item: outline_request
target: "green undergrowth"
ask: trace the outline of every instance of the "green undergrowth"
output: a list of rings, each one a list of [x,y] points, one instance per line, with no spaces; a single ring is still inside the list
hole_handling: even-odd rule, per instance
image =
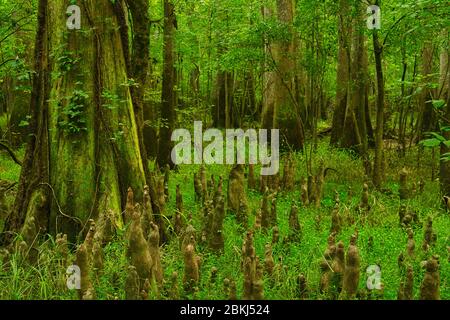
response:
[[[337,241],[342,240],[347,248],[352,234],[357,228],[359,235],[357,244],[361,258],[360,289],[365,289],[367,280],[366,267],[376,264],[381,267],[384,299],[396,299],[401,276],[396,258],[406,249],[407,235],[405,229],[399,226],[398,212],[400,204],[398,193],[398,172],[404,167],[408,168],[410,185],[422,178],[425,182],[425,190],[405,202],[410,209],[417,212],[421,223],[413,226],[417,257],[413,262],[414,276],[414,294],[417,299],[424,272],[419,263],[433,254],[440,255],[441,299],[450,299],[448,254],[450,222],[449,215],[442,207],[438,181],[431,181],[431,152],[413,149],[402,159],[393,151],[387,151],[388,165],[385,171],[386,183],[382,191],[370,191],[370,213],[366,219],[357,213],[365,178],[361,160],[346,152],[330,149],[324,141],[312,155],[313,163],[317,164],[323,161],[324,165],[333,169],[328,171],[321,208],[303,207],[300,202],[299,183],[296,183],[296,191],[279,193],[277,204],[277,214],[281,240],[272,248],[275,261],[283,265],[272,278],[265,277],[264,296],[268,299],[294,299],[298,298],[297,281],[299,274],[305,274],[311,299],[325,299],[318,292],[320,273],[319,263],[326,248],[331,222],[331,212],[334,206],[334,193],[338,191],[341,202],[340,208],[341,214],[348,210],[355,216],[355,224],[344,227],[337,237]],[[77,299],[76,292],[65,289],[64,280],[66,266],[60,266],[53,255],[53,240],[47,240],[38,248],[42,253],[38,263],[32,266],[20,261],[20,257],[13,255],[7,268],[5,262],[0,270],[0,299]],[[224,299],[223,280],[228,277],[237,283],[238,297],[242,297],[243,283],[243,274],[241,270],[241,248],[246,230],[236,220],[233,214],[227,213],[224,224],[225,246],[224,253],[219,255],[213,253],[201,244],[197,245],[197,252],[202,256],[201,281],[196,299]],[[104,269],[94,284],[98,299],[125,299],[124,287],[127,267],[125,232],[120,231],[113,241],[104,248],[105,258]],[[196,231],[202,230],[202,220],[201,205],[194,199],[193,173],[200,169],[198,165],[182,165],[172,174],[169,182],[170,196],[166,210],[168,228],[175,208],[175,185],[180,184],[183,197],[185,219],[191,214]],[[177,270],[181,289],[184,270],[183,256],[180,250],[179,239],[174,238],[161,249],[165,279],[169,280],[172,273]],[[288,215],[292,204],[299,205],[299,218],[302,228],[301,240],[295,243],[288,243],[284,241],[289,231]],[[437,243],[427,254],[421,250],[423,238],[423,224],[428,216],[433,217],[433,227],[437,235]],[[253,226],[256,210],[260,205],[262,196],[258,191],[247,190],[249,208],[249,225]],[[1,154],[0,159],[0,179],[18,180],[18,168],[12,166]],[[264,245],[272,240],[272,231],[266,233],[255,232],[255,252],[264,262]],[[227,190],[227,179],[231,166],[212,165],[207,167],[207,174],[226,178],[222,189]],[[306,175],[306,156],[297,153],[297,180]],[[219,269],[217,280],[213,285],[209,281],[211,267]],[[167,298],[163,292],[150,298]],[[417,156],[420,151],[421,161],[417,166]],[[316,221],[320,215],[320,226]]]
[[[20,175],[21,167],[13,161],[7,153],[1,150],[0,155],[0,180],[14,181],[18,181]],[[23,147],[15,151],[16,154],[19,159],[23,159],[25,149]]]

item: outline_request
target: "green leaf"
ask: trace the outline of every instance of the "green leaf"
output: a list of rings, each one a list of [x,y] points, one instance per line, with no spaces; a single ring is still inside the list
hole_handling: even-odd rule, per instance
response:
[[[441,142],[443,142],[447,140],[446,138],[439,134],[435,132],[429,132],[425,134],[427,134],[433,136],[433,137]]]

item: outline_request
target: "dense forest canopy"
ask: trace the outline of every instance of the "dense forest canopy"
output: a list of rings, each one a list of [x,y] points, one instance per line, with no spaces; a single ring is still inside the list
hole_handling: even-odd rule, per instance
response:
[[[0,0],[0,249],[0,286],[17,280],[7,272],[13,263],[26,275],[33,264],[52,273],[58,284],[39,298],[69,298],[72,294],[62,281],[68,265],[74,273],[81,269],[80,298],[114,299],[178,298],[178,272],[184,272],[182,297],[305,299],[377,298],[426,299],[450,298],[448,279],[450,184],[450,5],[446,0],[69,0]],[[261,163],[174,163],[177,129],[195,132],[197,123],[217,137],[231,129],[270,131],[267,146],[272,156],[280,154],[279,173],[260,176]],[[33,283],[22,290],[0,289],[0,298],[34,298],[42,284]],[[364,284],[367,268],[385,279],[372,289]],[[209,144],[201,139],[193,143],[193,158]],[[236,154],[261,156],[244,143]],[[218,286],[215,276],[224,281],[226,296]]]

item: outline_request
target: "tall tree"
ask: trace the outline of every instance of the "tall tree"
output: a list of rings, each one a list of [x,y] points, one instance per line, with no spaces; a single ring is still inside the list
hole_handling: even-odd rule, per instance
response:
[[[131,26],[132,35],[131,44],[131,55],[129,52],[128,45],[124,45],[125,55],[129,78],[136,82],[130,88],[135,112],[141,151],[142,155],[156,157],[157,143],[155,130],[143,121],[154,119],[154,107],[145,99],[145,93],[149,83],[149,73],[151,72],[150,57],[150,29],[151,23],[149,15],[149,2],[146,0],[126,0],[115,2],[116,11],[121,27],[122,42],[129,44],[128,35],[129,28],[126,20],[124,6],[127,5],[129,9],[132,21]],[[144,171],[149,172],[145,161],[144,161]]]
[[[422,55],[422,59],[421,74],[423,78],[422,89],[419,98],[419,117],[417,126],[418,134],[419,139],[422,138],[424,133],[436,130],[436,119],[434,111],[432,102],[433,98],[433,90],[430,85],[433,81],[433,59],[435,52],[434,45],[432,41],[426,41],[423,46]]]
[[[345,115],[344,128],[340,146],[344,148],[353,149],[363,156],[366,155],[368,146],[367,129],[367,117],[369,117],[365,107],[367,90],[367,56],[364,31],[365,26],[365,22],[363,18],[363,9],[360,3],[356,1],[355,6],[355,16],[353,22],[352,43],[351,66],[349,89],[349,93],[347,108]]]
[[[350,70],[351,50],[351,28],[352,30],[350,15],[350,6],[347,0],[339,0],[338,17],[339,22],[338,27],[338,56],[337,63],[336,86],[336,96],[335,109],[333,115],[331,137],[330,141],[331,145],[338,146],[343,134],[345,115],[347,106]]]
[[[277,18],[282,30],[285,32],[280,38],[268,43],[266,53],[270,70],[267,74],[265,86],[265,95],[262,116],[262,127],[267,129],[276,128],[280,129],[280,134],[284,143],[294,150],[301,150],[304,143],[304,129],[300,113],[298,102],[295,98],[296,94],[295,71],[296,48],[294,40],[294,31],[293,27],[294,11],[294,4],[292,0],[277,0],[276,4]],[[266,17],[270,18],[273,11],[269,8],[265,8]]]
[[[382,164],[383,158],[383,142],[384,120],[384,79],[382,61],[383,48],[380,42],[378,32],[376,29],[373,32],[373,44],[375,59],[376,68],[377,88],[377,112],[376,137],[375,141],[376,145],[375,150],[375,155],[373,171],[373,182],[376,187],[380,187],[382,182],[383,172]],[[378,6],[378,1],[376,3]]]

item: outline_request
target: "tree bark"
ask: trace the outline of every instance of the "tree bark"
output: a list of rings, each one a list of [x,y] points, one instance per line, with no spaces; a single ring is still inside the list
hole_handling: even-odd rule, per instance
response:
[[[277,0],[277,17],[280,24],[289,31],[289,38],[276,41],[268,45],[266,52],[268,62],[271,66],[271,71],[267,73],[265,87],[265,96],[262,117],[262,128],[269,129],[275,128],[280,129],[280,135],[282,138],[282,144],[294,150],[302,150],[304,143],[304,129],[300,113],[298,102],[295,98],[296,94],[295,71],[296,48],[293,37],[294,33],[293,27],[294,11],[293,0]],[[266,12],[268,17],[272,14],[269,8]]]
[[[160,102],[156,102],[152,100],[149,96],[144,96],[144,123],[143,136],[145,147],[147,154],[147,158],[152,159],[156,159],[158,152],[158,135],[156,125],[157,116],[157,112],[160,108]],[[153,76],[153,66],[150,62],[149,64],[148,74],[149,73],[147,89],[151,92],[157,92],[157,86],[158,86],[156,77]]]
[[[433,96],[432,94],[432,90],[428,85],[433,81],[432,76],[434,49],[432,41],[426,41],[423,48],[422,55],[422,68],[421,73],[424,78],[424,81],[422,85],[422,91],[419,98],[419,111],[421,115],[418,128],[419,130],[418,136],[420,140],[423,138],[423,134],[427,132],[434,131],[436,128],[436,119],[435,114],[433,108],[432,100]]]
[[[349,6],[348,0],[339,0],[339,15],[338,40],[339,44],[338,55],[338,60],[336,84],[336,101],[335,110],[333,116],[330,144],[334,146],[338,146],[343,135],[345,116],[347,107],[348,95],[348,90],[350,70],[351,45],[350,41],[351,35],[351,26],[349,14],[350,7]]]
[[[354,22],[353,41],[353,46],[351,64],[352,66],[350,75],[351,79],[349,86],[349,100],[345,117],[343,134],[340,146],[347,149],[353,149],[364,157],[367,153],[368,142],[367,135],[367,126],[366,121],[367,117],[365,107],[365,101],[367,77],[367,59],[365,43],[365,38],[363,28],[364,22],[361,5],[357,3],[355,8],[357,15]]]
[[[450,161],[444,161],[440,160],[440,188],[442,196],[450,197]],[[445,73],[446,81],[442,82],[445,83],[446,93],[446,105],[445,114],[443,122],[443,126],[450,126],[450,71],[443,69],[441,73]],[[441,144],[440,151],[441,158],[445,154],[450,152],[450,148],[445,145],[446,144]],[[448,62],[450,58],[450,52],[448,49],[449,40],[448,37],[449,34],[447,30],[447,41],[446,39],[447,47],[446,54],[447,56],[445,60]],[[450,140],[450,131],[449,130],[443,132],[444,137],[448,140]]]
[[[360,29],[355,38],[356,43],[354,48],[356,48],[354,61],[359,67],[355,70],[354,79],[355,86],[353,87],[354,91],[352,91],[352,99],[353,107],[356,113],[358,124],[359,134],[361,138],[361,146],[360,151],[364,158],[367,156],[369,139],[369,132],[368,123],[371,128],[370,118],[370,114],[366,106],[368,106],[368,98],[367,100],[369,78],[368,71],[368,64],[367,39],[363,30]],[[364,25],[363,15],[358,17],[360,26]],[[363,11],[363,7],[359,10]]]
[[[215,127],[224,128],[231,128],[232,118],[231,114],[233,106],[233,86],[234,80],[233,73],[226,71],[219,71],[217,75],[216,84],[215,102],[213,114],[213,123]],[[225,49],[219,49],[219,54],[223,53]]]

